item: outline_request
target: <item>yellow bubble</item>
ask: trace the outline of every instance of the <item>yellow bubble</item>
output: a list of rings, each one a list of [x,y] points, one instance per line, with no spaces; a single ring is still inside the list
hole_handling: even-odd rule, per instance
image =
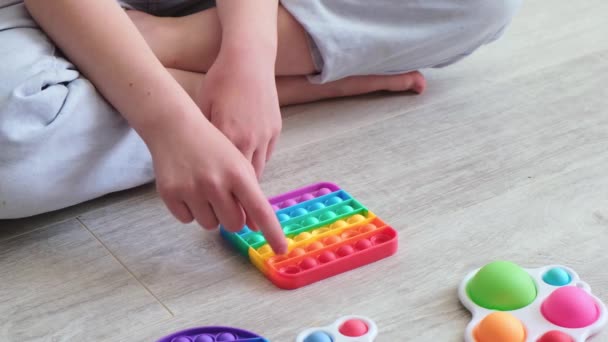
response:
[[[312,237],[311,233],[305,232],[303,232],[294,237],[294,241],[299,242],[297,241],[302,241],[308,239]]]

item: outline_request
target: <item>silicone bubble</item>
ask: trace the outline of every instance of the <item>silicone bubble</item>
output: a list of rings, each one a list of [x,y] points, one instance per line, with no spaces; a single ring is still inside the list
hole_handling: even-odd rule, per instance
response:
[[[319,202],[316,202],[311,204],[307,207],[308,211],[312,211],[319,210],[325,208],[325,205],[323,203]]]
[[[304,215],[308,213],[309,212],[305,209],[300,207],[301,208],[297,208],[290,212],[290,216],[292,217],[296,217]]]
[[[514,316],[509,313],[503,312],[493,312],[484,318],[479,324],[474,332],[477,342],[524,342],[526,338],[526,332],[522,323]]]
[[[339,220],[333,223],[329,226],[332,229],[336,229],[348,226],[348,223],[342,220]]]
[[[342,239],[349,239],[359,234],[360,233],[353,229],[345,231],[341,235]]]
[[[571,277],[569,273],[564,269],[560,267],[554,267],[547,271],[543,276],[543,281],[549,285],[558,286],[564,286],[570,283]]]
[[[374,246],[375,245],[376,245],[384,243],[391,240],[391,238],[389,235],[383,234],[379,234],[371,237],[370,240]]]
[[[177,337],[171,340],[171,342],[192,342],[192,341],[189,337],[181,336],[179,337]]]
[[[332,192],[330,189],[326,188],[321,188],[314,194],[318,197],[323,196]]]
[[[275,212],[279,210],[280,209],[279,206],[275,205],[270,206],[272,207],[272,208]]]
[[[319,217],[320,220],[323,221],[334,219],[337,215],[335,212],[331,211],[325,211],[327,212],[323,212]]]
[[[329,206],[340,203],[343,201],[340,197],[336,196],[334,196],[329,198],[325,201],[325,205],[328,206]]]
[[[290,216],[288,214],[284,213],[279,213],[277,216],[277,217],[280,222],[282,222],[286,221],[290,219]]]
[[[305,257],[300,263],[300,267],[304,270],[310,269],[316,267],[318,264],[317,260],[311,257]]]
[[[286,226],[285,225],[284,230],[286,232],[291,232],[303,228],[298,224],[291,224]]]
[[[330,245],[338,243],[341,241],[340,237],[336,236],[329,236],[322,240],[325,245]]]
[[[326,333],[321,331],[316,331],[318,332],[314,332],[306,337],[303,342],[331,342],[333,341],[331,337]]]
[[[280,269],[279,272],[286,274],[296,274],[300,272],[300,268],[294,265],[289,265],[291,266],[287,266]]]
[[[332,261],[336,259],[336,255],[333,252],[329,251],[325,251],[321,253],[318,258],[319,262],[323,263],[327,263]]]
[[[489,309],[505,311],[520,309],[530,304],[535,300],[537,293],[535,283],[528,273],[516,264],[504,261],[497,261],[488,264],[479,270],[475,276],[470,281],[467,286],[467,292],[472,301],[482,307]]]
[[[323,227],[312,231],[311,233],[313,236],[322,234],[330,230],[331,229],[327,227]]]
[[[361,222],[365,220],[365,218],[363,215],[357,214],[348,218],[347,222],[350,224],[355,224]]]
[[[351,206],[347,205],[343,205],[336,210],[338,214],[342,215],[347,214],[354,211],[354,208]]]
[[[296,205],[297,203],[297,201],[293,199],[289,199],[285,201],[281,204],[282,209],[283,208],[285,208]]]
[[[357,337],[365,335],[368,331],[368,327],[364,321],[357,319],[351,319],[344,322],[339,328],[339,332],[344,335],[350,337]]]
[[[302,202],[314,199],[316,197],[311,193],[307,193],[303,195],[300,198],[300,202]]]
[[[198,336],[194,339],[194,342],[215,342],[213,335],[207,334],[203,334]]]
[[[251,245],[265,241],[263,235],[256,233],[257,234],[252,234],[246,237],[246,241]]]
[[[355,243],[355,248],[358,250],[363,250],[368,248],[372,246],[371,242],[369,240],[365,239],[361,239]]]
[[[217,335],[216,340],[216,341],[220,342],[221,341],[235,341],[239,338],[237,336],[231,333],[221,333]]]
[[[308,232],[303,232],[294,237],[294,241],[298,242],[301,241],[308,239],[312,237],[312,234]]]
[[[354,250],[351,246],[347,245],[342,245],[336,252],[336,254],[341,257],[344,257],[352,254],[353,252],[354,254]]]
[[[373,224],[366,224],[359,229],[360,233],[365,233],[370,232],[378,228]]]
[[[583,289],[573,286],[559,287],[546,298],[541,307],[541,312],[546,319],[556,325],[567,328],[582,328],[593,324],[599,317],[600,312],[598,306],[590,295]]]
[[[574,339],[569,335],[565,333],[560,331],[554,330],[555,331],[550,331],[546,333],[537,340],[537,342],[574,342]]]
[[[314,251],[320,249],[324,247],[323,243],[322,243],[318,241],[314,241],[316,242],[313,242],[305,248],[309,252]]]
[[[292,258],[293,258],[306,254],[306,251],[302,248],[295,248],[289,253],[289,257]]]
[[[257,250],[259,254],[266,254],[272,252],[272,249],[270,245],[266,244],[267,245],[264,245]]]
[[[303,226],[311,226],[315,225],[319,223],[319,219],[315,217],[310,216],[303,219],[302,222],[301,222]]]

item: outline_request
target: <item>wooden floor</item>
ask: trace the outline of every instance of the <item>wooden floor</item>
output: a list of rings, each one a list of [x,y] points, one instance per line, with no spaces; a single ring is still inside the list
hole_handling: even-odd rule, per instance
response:
[[[269,196],[312,182],[326,180],[338,183],[400,231],[400,252],[394,257],[290,293],[276,289],[242,258],[226,247],[217,234],[204,233],[194,225],[180,225],[165,209],[151,185],[24,221],[0,221],[0,341],[152,341],[173,331],[192,326],[222,324],[250,329],[278,342],[293,341],[300,330],[310,326],[324,325],[345,314],[363,314],[375,319],[381,331],[377,341],[461,341],[470,315],[459,303],[455,290],[468,271],[496,259],[507,259],[529,267],[558,263],[574,268],[601,299],[608,301],[608,40],[607,0],[567,1],[539,0],[528,1],[503,39],[448,69],[428,71],[429,87],[425,95],[377,95],[285,108],[284,132],[280,146],[266,173],[262,186]],[[608,341],[606,331],[594,340]]]

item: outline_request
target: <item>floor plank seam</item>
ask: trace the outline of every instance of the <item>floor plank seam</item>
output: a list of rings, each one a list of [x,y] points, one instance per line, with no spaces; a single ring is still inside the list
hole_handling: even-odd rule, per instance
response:
[[[6,242],[23,236],[31,233],[41,231],[41,230],[49,228],[55,225],[59,225],[63,223],[67,222],[71,220],[76,219],[76,216],[72,217],[68,217],[64,219],[58,221],[54,221],[40,226],[32,229],[26,229],[24,232],[9,236],[4,238],[0,238],[0,243]]]
[[[111,251],[101,239],[79,218],[77,216],[76,221],[94,237],[114,259],[118,263],[147,291],[170,315],[171,317],[175,317],[175,315],[151,290],[137,277],[135,275],[115,254]]]

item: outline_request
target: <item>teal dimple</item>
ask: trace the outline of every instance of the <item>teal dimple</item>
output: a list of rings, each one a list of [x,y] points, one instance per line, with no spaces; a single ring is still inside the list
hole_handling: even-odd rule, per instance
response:
[[[543,281],[549,285],[558,286],[563,286],[569,284],[571,281],[571,277],[569,273],[564,269],[559,267],[555,267],[547,271],[543,276]]]

